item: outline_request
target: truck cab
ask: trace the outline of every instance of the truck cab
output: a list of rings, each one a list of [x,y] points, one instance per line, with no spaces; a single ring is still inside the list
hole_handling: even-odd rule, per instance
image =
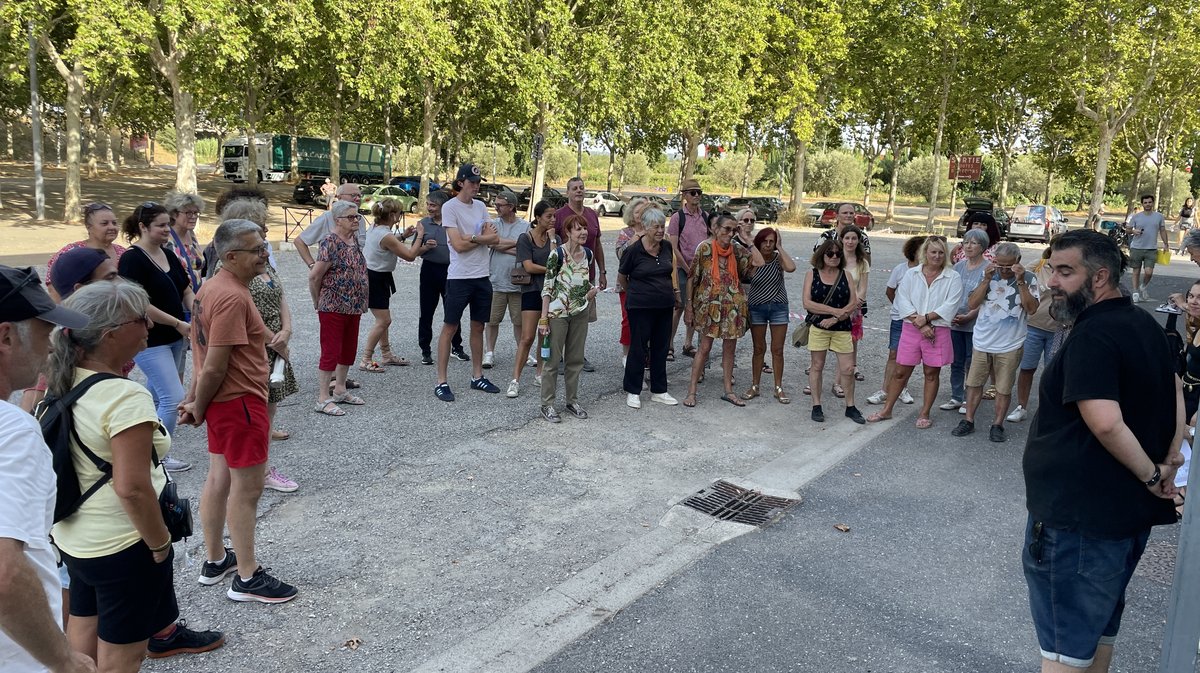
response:
[[[247,178],[248,157],[247,152],[247,141],[245,137],[239,137],[226,140],[223,148],[221,160],[223,172],[225,179],[234,182],[245,182]],[[282,182],[286,180],[289,174],[285,171],[273,170],[271,166],[272,136],[268,134],[261,134],[256,139],[257,152],[256,159],[258,178],[258,182]]]

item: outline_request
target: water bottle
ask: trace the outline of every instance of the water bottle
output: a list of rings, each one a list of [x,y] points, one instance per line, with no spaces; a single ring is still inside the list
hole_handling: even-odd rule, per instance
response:
[[[281,357],[277,357],[269,378],[269,387],[273,389],[279,389],[283,387],[285,379],[284,372],[285,360]]]
[[[548,332],[543,338],[541,348],[541,359],[544,361],[549,361],[551,355],[550,336]]]

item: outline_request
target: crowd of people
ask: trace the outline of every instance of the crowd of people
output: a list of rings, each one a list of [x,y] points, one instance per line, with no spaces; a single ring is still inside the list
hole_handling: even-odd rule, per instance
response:
[[[23,390],[22,411],[0,402],[0,425],[6,434],[0,473],[0,561],[27,560],[0,588],[24,582],[24,593],[3,595],[29,601],[29,629],[2,624],[20,650],[0,649],[0,664],[19,670],[88,670],[137,671],[143,658],[208,651],[225,643],[221,632],[188,629],[174,597],[172,552],[176,534],[164,521],[162,498],[174,474],[192,467],[169,453],[178,423],[206,427],[209,463],[198,512],[206,552],[197,581],[208,586],[228,584],[229,599],[281,604],[299,592],[264,569],[255,553],[256,507],[265,487],[290,493],[300,486],[270,464],[270,443],[291,437],[275,420],[278,403],[300,391],[289,358],[294,319],[268,241],[267,198],[256,188],[233,188],[215,203],[220,225],[206,246],[194,234],[204,200],[184,193],[139,205],[121,222],[106,203],[90,203],[83,211],[87,239],[66,246],[48,260],[48,295],[35,271],[0,267],[0,394]],[[494,218],[479,199],[480,171],[470,163],[459,168],[451,189],[430,194],[425,218],[404,228],[398,203],[374,203],[369,227],[354,183],[330,189],[330,206],[295,242],[308,271],[308,293],[320,328],[314,412],[336,419],[367,403],[356,377],[413,364],[393,351],[391,306],[397,261],[420,261],[417,342],[422,365],[437,365],[436,399],[453,403],[449,359],[471,363],[468,389],[496,395],[502,389],[486,377],[496,366],[500,324],[508,314],[515,352],[506,397],[521,397],[524,369],[533,369],[540,416],[550,423],[589,416],[579,396],[581,375],[595,369],[586,355],[590,326],[598,320],[597,295],[608,287],[608,270],[597,214],[584,206],[584,182],[572,177],[564,207],[535,203],[532,224],[518,216],[513,195],[497,195]],[[934,427],[933,408],[962,415],[950,434],[972,435],[983,399],[993,400],[988,439],[1006,442],[1005,424],[1029,419],[1032,383],[1040,362],[1055,381],[1065,375],[1056,352],[1069,348],[1091,304],[1122,295],[1117,285],[1127,260],[1110,239],[1090,231],[1058,236],[1028,269],[1017,245],[1001,241],[994,218],[975,212],[962,242],[952,248],[942,235],[912,236],[886,284],[890,310],[888,358],[880,390],[864,399],[882,408],[866,417],[856,405],[871,269],[870,236],[854,225],[854,207],[843,203],[834,226],[819,237],[803,274],[800,304],[806,313],[792,340],[810,351],[806,385],[811,421],[825,423],[825,393],[844,400],[844,417],[858,424],[892,419],[896,403],[914,404],[908,382],[919,364],[924,382],[915,428]],[[701,185],[691,178],[681,184],[682,209],[668,217],[651,199],[631,198],[615,243],[614,286],[621,310],[622,384],[628,408],[640,409],[647,386],[650,402],[696,408],[716,339],[721,341],[721,400],[739,408],[760,397],[765,373],[776,402],[789,405],[783,357],[792,313],[785,278],[799,267],[775,228],[758,228],[754,210],[708,213],[701,209]],[[33,415],[68,398],[76,429],[68,453],[84,495],[74,509],[56,516],[49,456]],[[1183,418],[1192,421],[1200,388],[1200,283],[1170,300],[1187,317]],[[1176,458],[1147,450],[1157,464],[1154,483],[1142,479],[1157,499],[1179,498]],[[670,395],[668,376],[680,323],[685,327],[680,354],[692,358],[684,399]],[[738,341],[751,334],[749,387],[734,389]],[[1039,511],[1031,494],[1031,540],[1064,522],[1059,512]],[[1030,447],[1039,447],[1055,432],[1042,424],[1031,429]],[[938,406],[942,367],[950,366],[950,397]],[[361,316],[369,311],[374,321],[359,351]],[[1200,231],[1182,243],[1200,261]],[[1069,360],[1100,356],[1092,348],[1075,346]],[[1150,275],[1134,276],[1140,290],[1131,300],[1145,299]],[[443,314],[435,345],[433,319],[440,302]],[[126,378],[136,366],[146,385]],[[1157,502],[1143,508],[1157,524]],[[185,375],[188,350],[193,356],[191,381]],[[830,351],[836,363],[824,388]]]

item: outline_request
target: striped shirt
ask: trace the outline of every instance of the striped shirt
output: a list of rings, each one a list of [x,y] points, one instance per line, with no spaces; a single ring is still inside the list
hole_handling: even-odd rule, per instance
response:
[[[780,263],[780,254],[777,250],[772,258],[754,271],[748,295],[748,304],[755,305],[774,303],[787,303],[788,299],[783,270]]]

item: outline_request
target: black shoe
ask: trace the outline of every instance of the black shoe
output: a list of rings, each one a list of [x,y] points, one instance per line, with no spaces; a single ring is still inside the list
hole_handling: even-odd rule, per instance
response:
[[[541,406],[541,413],[543,417],[546,420],[552,423],[558,423],[562,420],[553,406]]]
[[[966,436],[975,432],[975,427],[973,421],[960,420],[957,426],[952,430],[951,434],[956,437]]]
[[[858,424],[865,424],[866,420],[861,413],[856,407],[852,406],[847,408],[845,412],[845,416]]]
[[[998,443],[1006,441],[1006,433],[1004,427],[1000,425],[991,425],[989,432],[989,440]]]
[[[152,658],[164,658],[185,653],[201,653],[217,649],[225,643],[225,639],[222,633],[218,631],[195,631],[188,629],[186,620],[180,620],[171,635],[166,638],[150,638],[147,644],[147,657]]]
[[[422,353],[421,362],[424,365],[434,365],[434,360],[429,352]]]
[[[435,396],[440,400],[444,402],[455,402],[455,397],[447,383],[442,383],[435,387]]]
[[[460,361],[469,362],[471,358],[461,347],[451,351],[451,356]]]
[[[811,419],[816,422],[825,422],[825,419],[821,405],[813,405],[811,413]]]
[[[565,409],[577,418],[582,419],[588,418],[588,414],[582,407],[577,404],[567,404]]]
[[[281,603],[293,599],[297,594],[297,589],[268,574],[268,570],[260,566],[249,581],[244,581],[236,574],[227,593],[228,598],[237,601],[254,601],[266,603]]]
[[[583,368],[582,368],[584,372],[595,372],[595,367],[585,356],[583,364]]]
[[[203,561],[198,581],[202,584],[211,586],[219,583],[229,574],[236,571],[236,555],[233,550],[229,548],[225,548],[225,559],[220,564],[207,561]]]
[[[470,385],[472,389],[478,390],[489,393],[499,393],[500,389],[494,384],[484,377],[479,377],[481,378],[471,380]]]

